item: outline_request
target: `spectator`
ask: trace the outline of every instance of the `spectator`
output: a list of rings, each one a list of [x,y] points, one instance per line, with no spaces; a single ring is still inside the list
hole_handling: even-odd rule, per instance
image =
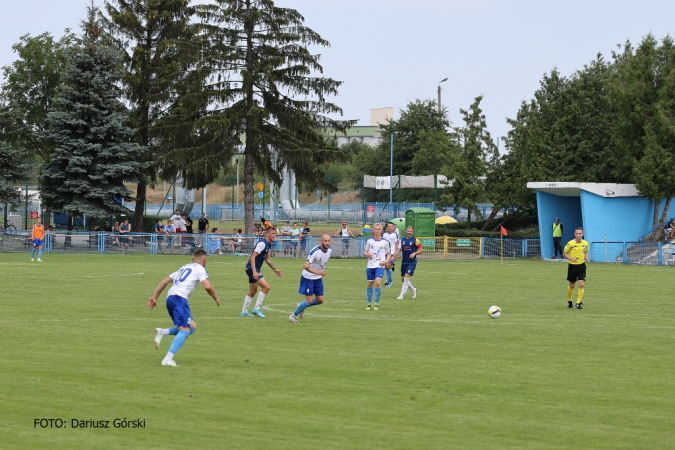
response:
[[[342,240],[342,258],[347,258],[349,254],[350,240],[349,238],[354,236],[351,230],[348,226],[346,222],[343,222],[341,228],[332,236],[341,236]]]
[[[187,216],[185,225],[186,227],[186,232],[189,236],[193,234],[193,221],[190,216]],[[187,242],[190,247],[194,246],[194,238],[191,236],[187,238]]]
[[[209,253],[212,254],[216,253],[221,255],[223,254],[220,247],[221,241],[220,242],[220,237],[218,235],[218,228],[213,228],[209,240]]]
[[[154,228],[155,232],[157,235],[157,250],[158,254],[164,254],[164,253],[161,246],[164,239],[164,236],[167,234],[162,220],[160,219],[159,219]]]
[[[127,236],[131,231],[131,225],[128,218],[125,218],[119,229],[120,238],[119,239],[120,245],[122,249],[122,253],[125,254],[127,253],[129,245],[129,237]]]
[[[291,251],[292,257],[296,257],[298,252],[297,249],[299,241],[300,231],[297,227],[297,223],[293,223],[293,226],[291,230]]]
[[[560,222],[559,218],[557,216],[552,226],[553,234],[554,251],[554,255],[552,259],[556,259],[559,251],[562,260],[563,254],[563,249],[561,243],[561,239],[563,231],[563,226]]]
[[[290,222],[287,220],[285,223],[284,227],[282,227],[280,235],[282,236],[281,241],[282,241],[284,256],[287,256],[289,252],[290,248],[290,241],[288,237],[289,236],[291,235],[291,231]]]
[[[175,238],[176,228],[172,220],[168,220],[165,230],[167,237],[167,248],[169,253],[172,254],[174,253]]]
[[[310,229],[308,225],[308,221],[303,223],[303,228],[301,229],[300,238],[300,252],[298,256],[302,256],[304,253],[304,257],[308,257],[307,256],[306,248],[308,239],[307,239],[310,232]]]
[[[667,242],[672,239],[673,239],[673,235],[675,234],[675,219],[671,218],[667,223],[665,226],[665,242]]]
[[[207,233],[210,227],[209,220],[206,218],[205,213],[202,213],[200,218],[198,221],[198,232],[202,234],[203,234]]]

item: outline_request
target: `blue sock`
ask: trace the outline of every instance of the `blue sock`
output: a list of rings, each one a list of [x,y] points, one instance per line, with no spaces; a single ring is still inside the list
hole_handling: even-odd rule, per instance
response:
[[[35,248],[32,249],[31,258],[33,259],[35,255]]]
[[[377,287],[376,289],[375,287],[375,303],[379,303],[381,291],[381,287]]]
[[[41,259],[42,249],[39,249],[38,252],[38,259]]]
[[[373,291],[373,287],[369,287],[367,288],[368,302],[369,304],[372,303]]]
[[[190,332],[189,330],[190,335],[194,334],[196,331],[196,329],[192,328],[190,328]]]
[[[168,329],[169,331],[169,335],[173,335],[175,336],[178,332],[179,331],[178,327],[173,327]]]
[[[296,316],[301,313],[308,307],[312,306],[314,304],[314,300],[311,304],[306,301],[304,301],[299,304],[294,313]]]
[[[169,352],[175,355],[181,348],[190,334],[190,331],[180,330],[177,334],[173,341],[169,350]]]
[[[387,269],[386,274],[387,272],[387,283],[392,283],[392,273],[393,273],[392,269]]]

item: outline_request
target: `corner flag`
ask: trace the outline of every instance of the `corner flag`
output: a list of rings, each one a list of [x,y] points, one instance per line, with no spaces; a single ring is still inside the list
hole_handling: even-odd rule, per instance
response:
[[[499,226],[501,227],[501,230],[500,231],[502,235],[507,236],[508,234],[507,235],[507,231],[503,226]]]

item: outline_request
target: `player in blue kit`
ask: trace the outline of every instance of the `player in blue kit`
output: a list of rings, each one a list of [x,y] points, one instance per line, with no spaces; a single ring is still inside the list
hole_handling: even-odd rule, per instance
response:
[[[406,237],[400,241],[402,255],[401,274],[403,284],[400,295],[396,298],[399,300],[403,299],[408,287],[412,292],[412,298],[415,299],[417,295],[417,289],[412,285],[410,280],[414,273],[417,262],[417,256],[423,253],[423,248],[419,240],[413,236],[413,229],[411,225],[406,228]]]
[[[244,304],[240,315],[245,317],[256,316],[262,318],[266,317],[261,310],[262,304],[266,296],[271,288],[260,272],[263,262],[266,262],[280,279],[283,273],[273,265],[269,253],[271,247],[274,243],[276,239],[276,229],[271,226],[267,226],[265,233],[265,238],[256,244],[245,269],[249,282],[249,291],[245,298]],[[259,286],[262,290],[258,295],[252,314],[247,311],[258,289]]]
[[[384,273],[384,268],[391,256],[390,243],[382,238],[383,229],[381,224],[375,223],[372,230],[373,237],[367,240],[363,252],[364,256],[368,259],[366,272],[368,285],[367,290],[367,305],[366,310],[378,310],[381,291],[381,284]],[[374,305],[373,302],[373,295],[374,297]]]
[[[324,291],[323,278],[327,273],[325,268],[331,255],[331,237],[325,233],[321,239],[321,244],[311,249],[305,261],[301,277],[299,293],[305,296],[305,301],[299,303],[295,312],[291,314],[289,318],[292,323],[297,323],[298,319],[302,319],[304,310],[309,307],[324,303]]]
[[[159,283],[147,304],[149,309],[154,309],[157,305],[157,299],[167,285],[173,282],[173,286],[169,289],[166,302],[167,309],[175,326],[167,329],[156,328],[154,340],[155,348],[159,348],[163,336],[170,335],[176,335],[168,352],[162,361],[161,366],[177,366],[173,358],[183,345],[188,337],[195,332],[197,327],[192,318],[187,299],[200,282],[219,307],[220,302],[214,289],[208,279],[208,274],[205,268],[207,257],[205,250],[199,249],[193,255],[192,263],[185,265],[165,278]]]

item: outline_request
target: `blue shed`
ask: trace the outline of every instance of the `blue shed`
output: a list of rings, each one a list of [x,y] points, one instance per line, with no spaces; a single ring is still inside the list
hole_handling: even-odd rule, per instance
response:
[[[594,183],[562,182],[529,182],[526,187],[536,190],[538,216],[541,244],[541,257],[546,258],[554,252],[552,236],[552,224],[557,216],[563,225],[562,246],[574,237],[574,229],[580,226],[584,227],[585,240],[589,242],[604,242],[606,237],[608,242],[635,242],[652,230],[654,202],[641,196],[634,184]],[[590,260],[601,261],[604,257],[604,248],[601,255],[600,248],[591,245]],[[622,252],[614,250],[614,254],[607,254],[607,261],[613,260]],[[663,212],[665,198],[660,204],[659,215]]]

